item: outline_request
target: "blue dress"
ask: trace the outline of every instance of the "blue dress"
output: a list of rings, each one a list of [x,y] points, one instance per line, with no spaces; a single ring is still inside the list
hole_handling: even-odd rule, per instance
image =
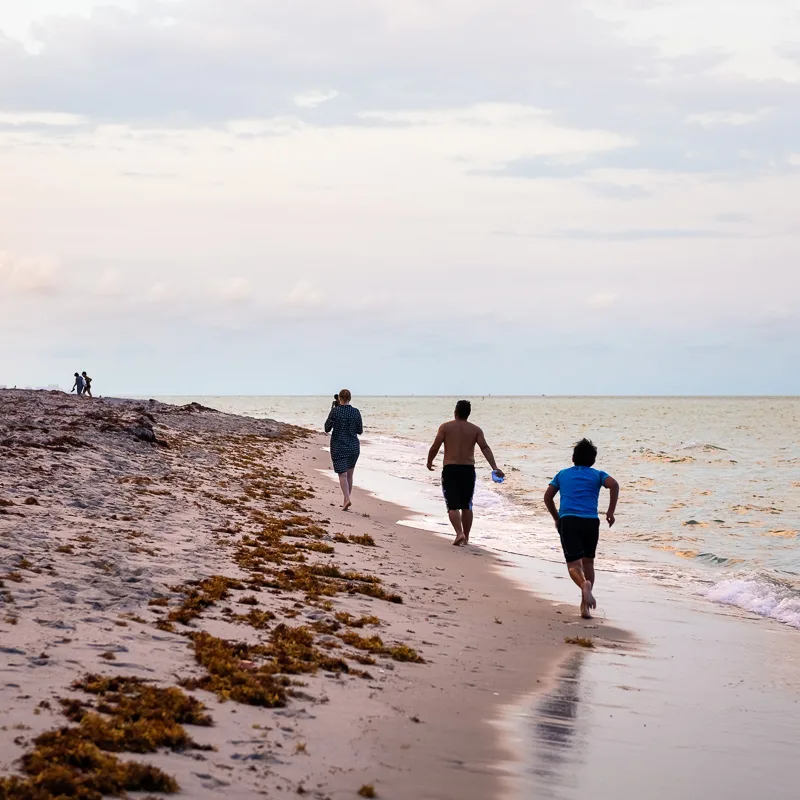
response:
[[[359,435],[363,434],[363,426],[360,412],[355,408],[349,405],[332,406],[324,427],[326,434],[332,431],[331,440],[331,454],[333,469],[338,475],[355,468],[360,452]]]

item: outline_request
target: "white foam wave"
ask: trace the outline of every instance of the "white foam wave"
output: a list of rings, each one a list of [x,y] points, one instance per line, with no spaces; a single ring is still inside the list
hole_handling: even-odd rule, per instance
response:
[[[774,619],[800,629],[800,596],[790,588],[761,577],[753,578],[737,578],[721,581],[706,591],[706,597],[714,602],[735,606],[756,614]]]

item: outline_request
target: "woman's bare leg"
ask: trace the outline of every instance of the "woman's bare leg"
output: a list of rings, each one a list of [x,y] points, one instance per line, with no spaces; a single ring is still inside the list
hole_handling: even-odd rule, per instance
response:
[[[351,506],[350,491],[347,472],[338,474],[340,485],[343,495],[343,510],[347,510]]]
[[[353,484],[354,468],[347,472],[347,478],[349,491],[348,494],[352,494]]]

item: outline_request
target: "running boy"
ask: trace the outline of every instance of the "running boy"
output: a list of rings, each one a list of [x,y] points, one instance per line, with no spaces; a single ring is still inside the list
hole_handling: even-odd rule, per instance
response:
[[[610,489],[610,497],[606,517],[609,527],[613,526],[619,491],[619,483],[605,472],[593,468],[598,450],[591,441],[584,438],[575,445],[573,453],[573,467],[562,470],[553,478],[544,495],[544,502],[554,521],[559,534],[569,574],[574,582],[581,590],[582,598],[580,606],[581,617],[591,619],[590,610],[596,608],[596,602],[592,591],[595,583],[594,561],[599,538],[598,500],[601,486]],[[561,491],[560,511],[556,509],[554,498]]]

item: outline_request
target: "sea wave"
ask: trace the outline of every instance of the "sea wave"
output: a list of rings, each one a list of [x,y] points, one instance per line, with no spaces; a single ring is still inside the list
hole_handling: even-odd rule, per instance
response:
[[[800,629],[800,593],[795,589],[763,575],[752,575],[720,581],[705,591],[705,597],[714,602],[738,607],[755,614],[773,619]]]

